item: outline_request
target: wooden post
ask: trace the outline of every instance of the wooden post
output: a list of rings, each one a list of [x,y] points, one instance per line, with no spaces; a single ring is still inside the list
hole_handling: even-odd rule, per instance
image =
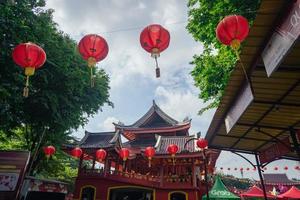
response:
[[[160,172],[160,187],[163,187],[164,183],[163,184],[164,180],[164,167],[161,163]]]
[[[196,183],[197,185],[196,180],[197,180],[196,177],[195,169],[194,158],[192,161],[193,165],[192,166],[192,186],[195,187],[197,186]]]

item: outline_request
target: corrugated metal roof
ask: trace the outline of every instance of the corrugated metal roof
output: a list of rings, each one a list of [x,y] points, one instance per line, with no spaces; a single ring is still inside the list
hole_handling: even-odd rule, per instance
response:
[[[243,44],[242,50],[240,56],[243,63],[252,81],[254,92],[254,100],[243,114],[231,131],[227,134],[224,122],[225,117],[230,107],[234,104],[235,100],[245,81],[245,77],[238,62],[231,75],[220,104],[214,116],[207,133],[206,138],[209,142],[209,146],[213,148],[220,148],[239,151],[247,153],[258,152],[262,151],[266,149],[277,142],[274,137],[280,140],[289,136],[289,128],[300,129],[300,46],[299,41],[292,49],[277,70],[268,78],[261,58],[261,54],[272,34],[276,26],[280,21],[281,14],[285,12],[285,8],[290,1],[280,0],[263,0],[259,9],[255,20],[250,30],[249,35]],[[297,157],[294,152],[290,152],[286,157],[292,159]],[[267,135],[259,131],[264,131]]]
[[[195,145],[194,141],[191,141],[187,143],[186,148],[184,148],[185,143],[192,138],[194,137],[192,136],[160,136],[159,140],[158,138],[158,143],[156,146],[156,153],[159,154],[168,154],[168,153],[167,149],[169,145],[174,144],[176,144],[179,148],[178,154],[179,153],[180,153],[187,150],[190,152],[195,152]]]

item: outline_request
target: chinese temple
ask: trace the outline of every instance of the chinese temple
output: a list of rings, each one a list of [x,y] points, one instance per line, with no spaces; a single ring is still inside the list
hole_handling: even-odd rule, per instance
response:
[[[72,149],[79,147],[83,152],[80,159],[78,169],[78,175],[76,179],[75,186],[74,199],[87,200],[192,200],[201,199],[206,190],[204,179],[204,160],[206,160],[208,173],[212,174],[219,152],[214,150],[206,149],[205,154],[196,146],[195,142],[196,136],[189,135],[189,129],[192,123],[189,119],[179,122],[169,116],[160,109],[153,100],[153,104],[147,113],[131,125],[125,125],[121,123],[114,124],[116,131],[91,133],[86,131],[84,136],[81,141],[76,144],[68,145],[64,146],[66,152],[71,154]],[[105,160],[96,160],[96,151],[100,149],[104,149],[107,153]],[[175,155],[171,156],[167,151],[168,145],[176,144],[179,148]],[[145,149],[148,147],[154,147],[155,153],[150,161],[145,155]],[[119,153],[122,148],[129,149],[129,155],[127,161],[120,158]]]

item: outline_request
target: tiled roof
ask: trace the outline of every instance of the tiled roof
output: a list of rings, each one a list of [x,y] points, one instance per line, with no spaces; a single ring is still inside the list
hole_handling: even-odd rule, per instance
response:
[[[113,146],[116,141],[117,141],[116,137],[115,137],[117,133],[115,132],[101,132],[95,133],[87,132],[86,130],[85,135],[82,139],[78,144],[70,145],[64,145],[67,147],[71,147],[78,146],[82,148],[103,148]]]
[[[178,154],[185,150],[187,150],[190,152],[195,152],[195,146],[194,141],[192,141],[188,142],[185,149],[184,148],[185,143],[189,140],[193,138],[193,136],[159,136],[156,146],[156,153],[159,154],[168,154],[168,153],[167,149],[170,144],[176,144],[179,148]]]
[[[134,123],[132,125],[128,125],[114,124],[116,127],[117,128],[136,128],[145,127],[149,122],[150,118],[154,116],[155,115],[162,121],[160,126],[173,126],[180,125],[181,123],[172,118],[160,109],[157,104],[153,100],[153,104],[151,107],[147,112],[147,113]]]
[[[135,140],[129,141],[122,144],[123,147],[142,147],[155,146],[156,142],[156,139],[155,138],[143,139],[138,138]]]
[[[288,178],[286,174],[263,174],[264,179],[264,183],[267,184],[284,184],[282,185],[287,184],[300,184],[300,182],[296,182],[289,179]]]

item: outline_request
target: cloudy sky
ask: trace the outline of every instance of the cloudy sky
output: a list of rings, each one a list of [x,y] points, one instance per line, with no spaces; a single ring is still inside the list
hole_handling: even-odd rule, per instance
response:
[[[201,131],[204,137],[215,110],[208,111],[200,117],[196,114],[204,105],[198,97],[198,90],[193,84],[193,80],[189,74],[193,67],[190,63],[194,54],[201,54],[203,49],[201,44],[195,42],[185,29],[187,22],[187,1],[183,0],[88,0],[47,0],[47,8],[55,9],[54,20],[58,25],[59,29],[70,35],[74,39],[78,41],[86,34],[95,33],[105,38],[109,46],[109,53],[105,60],[98,64],[97,68],[104,68],[110,77],[110,99],[114,104],[114,108],[105,106],[101,112],[89,119],[89,123],[75,133],[78,138],[82,137],[85,129],[91,132],[108,131],[113,129],[112,122],[120,121],[126,124],[131,124],[141,117],[151,106],[153,100],[168,114],[177,120],[181,121],[186,117],[192,118],[191,134]],[[143,28],[152,23],[160,24],[170,31],[171,39],[169,48],[164,51],[159,59],[159,63],[161,70],[161,75],[159,79],[155,78],[155,63],[148,53],[141,48],[139,41],[139,35]],[[229,153],[222,153],[217,166],[230,167],[251,167],[245,162],[241,162],[240,158]],[[257,176],[252,173],[245,173],[245,177]],[[273,165],[284,166],[282,162],[277,162]],[[288,175],[294,176],[295,170]],[[234,174],[240,177],[240,172]],[[295,163],[289,164],[292,168]]]

